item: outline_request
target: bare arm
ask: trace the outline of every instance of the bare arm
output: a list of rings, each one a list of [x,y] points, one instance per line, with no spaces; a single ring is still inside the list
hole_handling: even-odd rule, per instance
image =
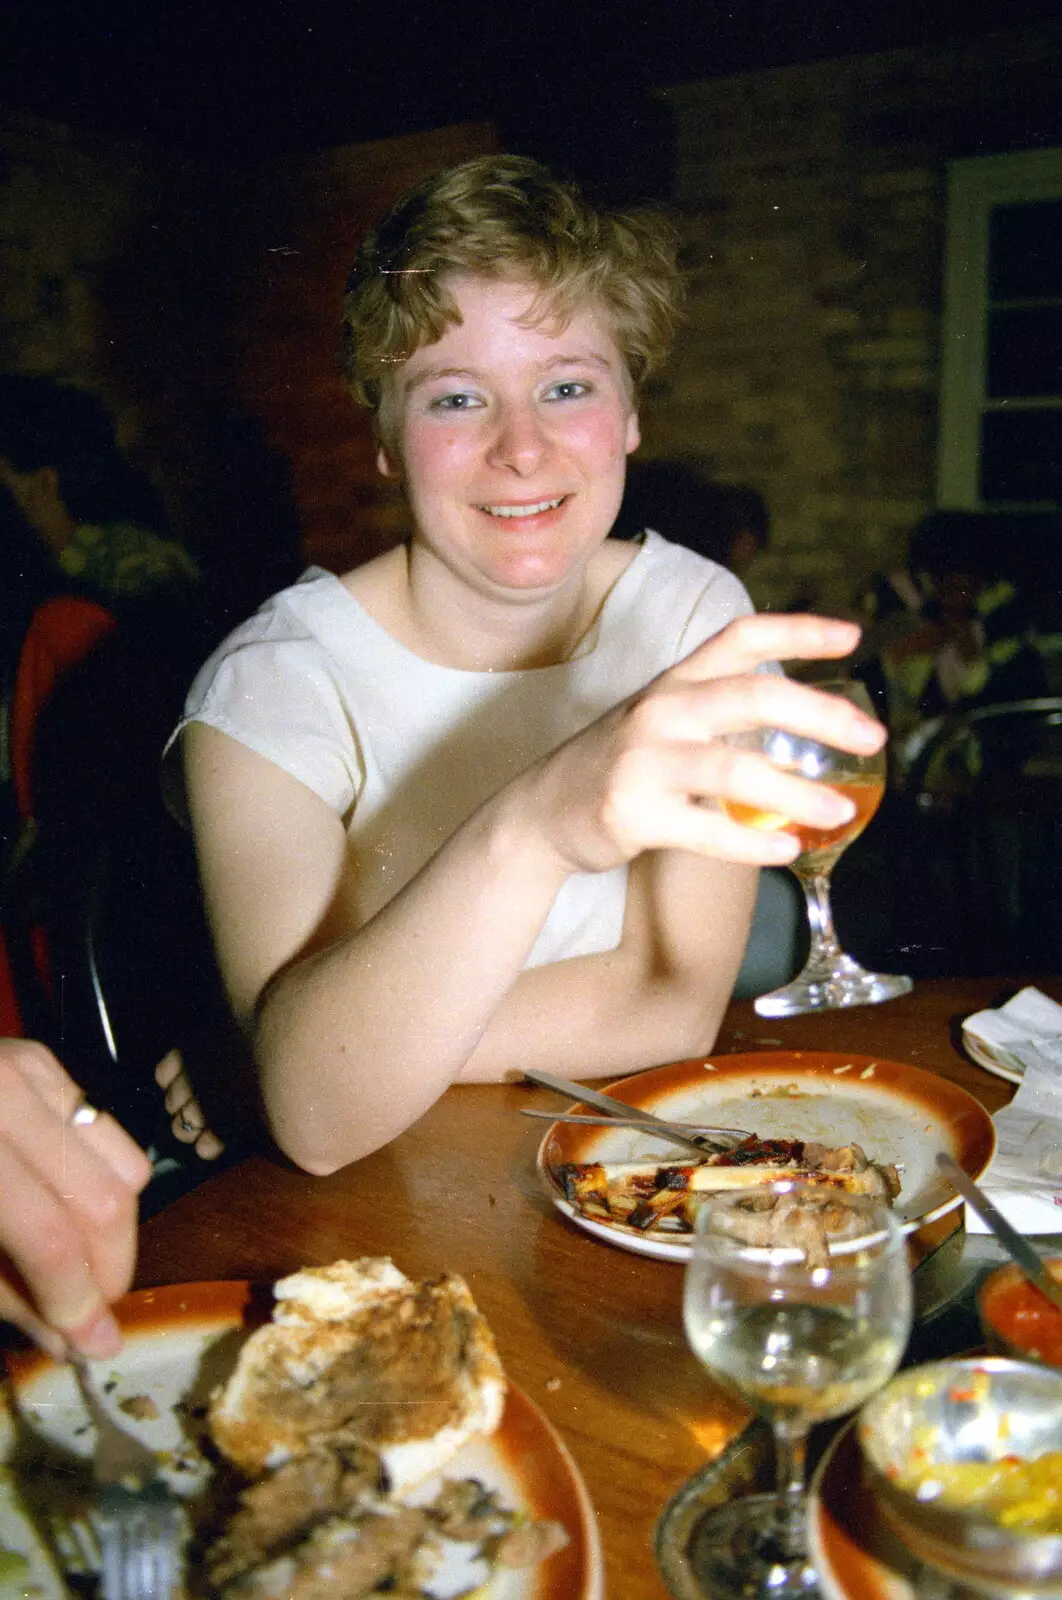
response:
[[[367,924],[357,927],[345,834],[339,819],[306,787],[222,734],[194,724],[185,735],[188,788],[206,896],[225,980],[239,1018],[252,1032],[268,1114],[281,1146],[309,1171],[327,1172],[383,1144],[416,1119],[458,1075],[492,1079],[536,1061],[575,1076],[620,1071],[709,1048],[744,948],[758,863],[785,861],[796,851],[792,840],[739,827],[699,799],[726,794],[808,821],[838,822],[841,799],[718,740],[729,729],[775,722],[843,744],[866,747],[867,721],[844,702],[750,669],[774,657],[844,655],[857,630],[815,618],[744,618],[510,784],[466,821],[405,889]],[[523,964],[567,875],[605,869],[633,861],[627,918],[619,950],[523,972]]]

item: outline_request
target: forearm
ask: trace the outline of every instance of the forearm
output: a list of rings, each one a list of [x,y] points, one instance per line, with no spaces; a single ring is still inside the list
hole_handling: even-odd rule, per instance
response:
[[[383,1145],[418,1118],[458,1075],[514,983],[567,873],[526,824],[521,795],[511,790],[476,813],[396,898],[363,928],[283,970],[266,990],[254,1021],[253,1038],[266,1111],[278,1142],[296,1162],[313,1172],[329,1172]]]
[[[729,962],[708,989],[688,975],[636,972],[636,965],[617,951],[575,958],[526,971],[519,976],[458,1078],[463,1082],[493,1082],[516,1077],[526,1068],[537,1068],[574,1079],[625,1075],[668,1061],[710,1051],[733,986],[734,970]]]
[[[644,858],[631,865],[625,934],[616,950],[564,960],[522,972],[500,1006],[460,1076],[460,1081],[499,1081],[532,1066],[575,1079],[619,1075],[710,1051],[732,991],[748,936],[758,872],[729,863],[705,861],[683,852]],[[671,909],[668,917],[659,914],[664,899]]]

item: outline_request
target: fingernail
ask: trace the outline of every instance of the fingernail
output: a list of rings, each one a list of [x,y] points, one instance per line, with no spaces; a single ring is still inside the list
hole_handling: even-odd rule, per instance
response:
[[[820,813],[822,820],[832,826],[840,825],[851,820],[856,815],[856,807],[851,801],[844,797],[839,796],[821,804]]]
[[[119,1325],[109,1311],[105,1311],[79,1329],[70,1331],[68,1338],[87,1356],[98,1359],[115,1355],[122,1348],[123,1338]]]

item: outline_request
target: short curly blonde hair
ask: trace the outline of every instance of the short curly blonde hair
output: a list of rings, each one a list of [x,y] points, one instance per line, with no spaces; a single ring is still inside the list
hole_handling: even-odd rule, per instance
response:
[[[635,389],[666,359],[683,295],[673,226],[653,211],[613,212],[593,205],[574,184],[561,182],[535,160],[508,154],[474,158],[437,174],[408,192],[358,249],[343,301],[342,369],[355,398],[378,411],[386,391],[387,377],[420,346],[434,342],[460,318],[446,280],[454,274],[527,281],[539,288],[541,316],[556,318],[563,326],[587,301],[605,308]]]

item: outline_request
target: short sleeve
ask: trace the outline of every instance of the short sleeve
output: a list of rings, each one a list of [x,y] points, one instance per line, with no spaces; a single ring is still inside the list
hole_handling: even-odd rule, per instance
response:
[[[355,728],[319,643],[312,639],[255,639],[240,641],[237,633],[200,670],[186,699],[184,714],[166,747],[167,793],[172,806],[175,798],[172,768],[179,733],[193,721],[214,727],[281,768],[320,796],[346,824],[363,786],[364,770]]]
[[[680,633],[680,657],[684,657],[737,618],[752,614],[754,608],[745,587],[733,573],[719,565],[711,564],[708,578],[693,599],[688,617]]]

